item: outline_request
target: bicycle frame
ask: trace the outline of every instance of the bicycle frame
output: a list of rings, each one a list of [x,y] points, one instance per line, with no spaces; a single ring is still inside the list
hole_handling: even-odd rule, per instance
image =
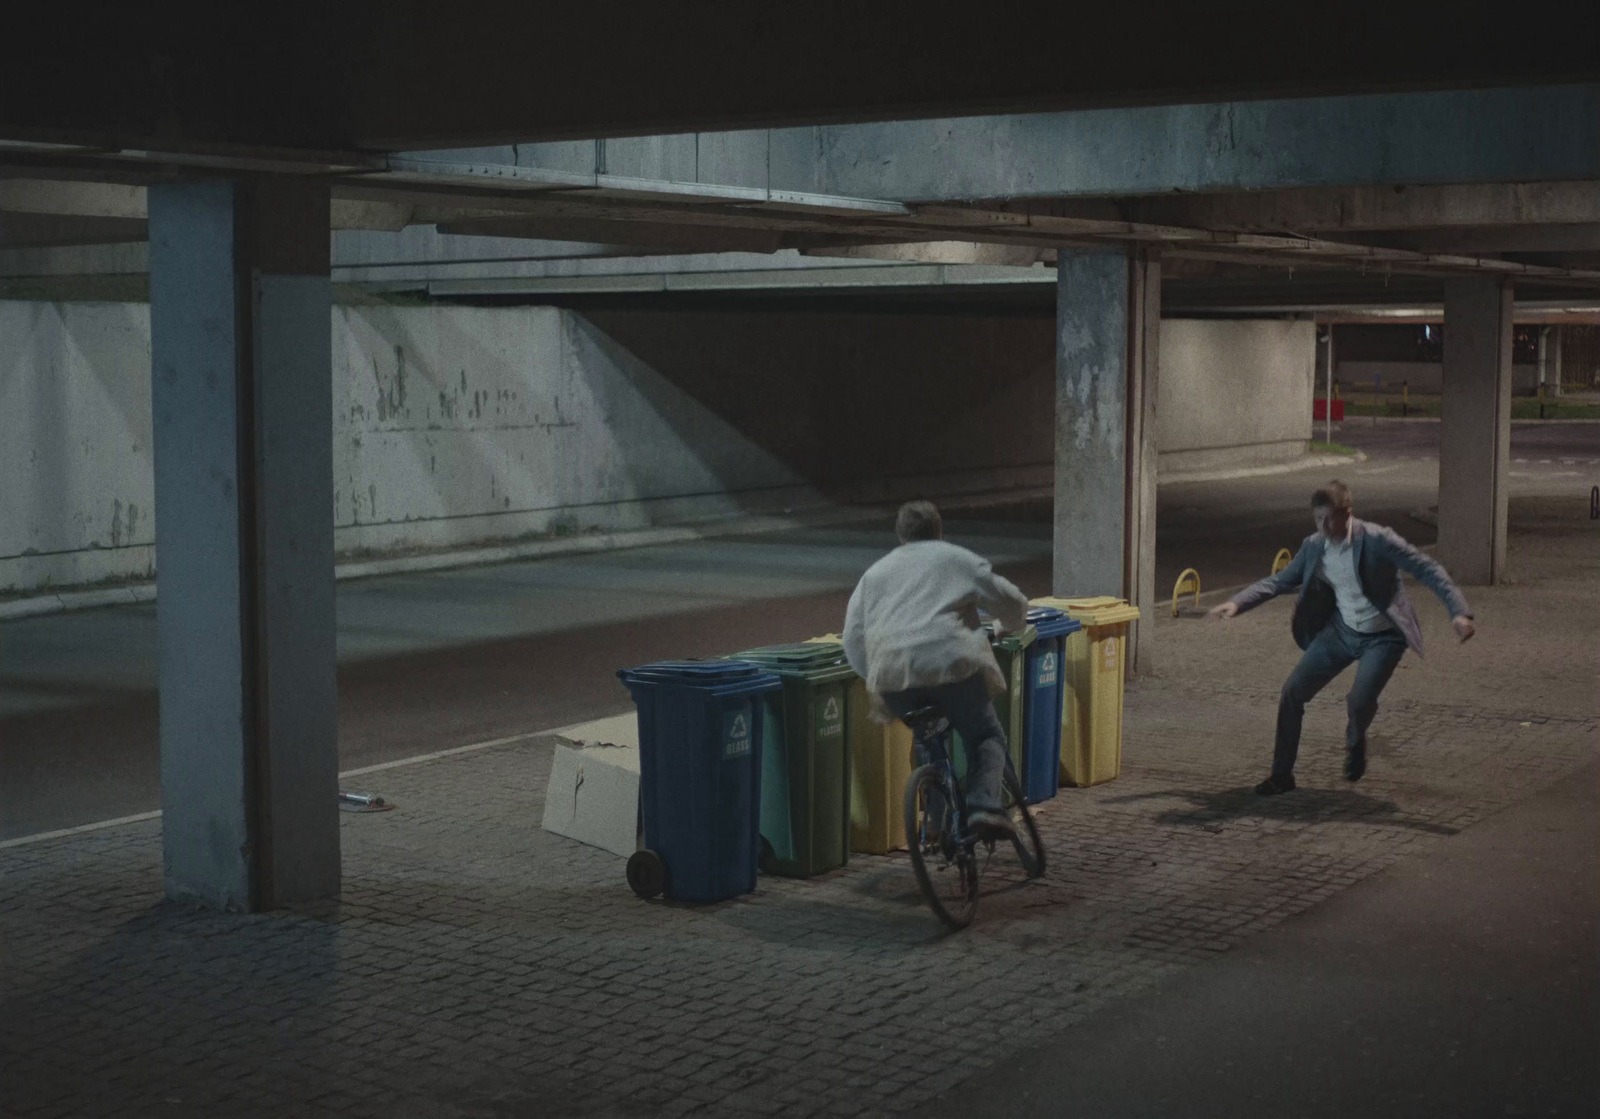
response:
[[[1019,821],[973,833],[964,787],[958,779],[951,754],[952,724],[931,705],[908,713],[904,720],[912,728],[913,753],[917,768],[905,788],[904,815],[910,859],[921,892],[936,915],[954,930],[969,925],[979,897],[979,877],[987,859],[980,859],[977,846],[982,842],[991,856],[1000,837],[1008,837],[1030,879],[1043,875],[1048,859],[1008,753],[1004,762],[1002,804],[1008,797],[1011,806],[1003,811],[1021,813]],[[928,872],[956,867],[963,898],[952,907]],[[935,797],[945,797],[937,850],[930,849],[928,827]],[[945,865],[929,867],[929,860],[942,858]]]
[[[941,717],[930,731],[926,732],[921,728],[915,729],[913,739],[913,757],[916,765],[931,764],[937,766],[941,780],[942,792],[946,799],[951,826],[945,830],[947,856],[952,855],[957,844],[971,852],[977,842],[967,827],[967,809],[963,785],[957,778],[950,752],[951,729],[948,719]]]

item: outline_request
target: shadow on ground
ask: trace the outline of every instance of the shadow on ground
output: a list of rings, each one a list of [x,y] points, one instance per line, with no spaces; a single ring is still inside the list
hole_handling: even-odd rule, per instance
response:
[[[1221,824],[1245,818],[1310,824],[1351,822],[1372,823],[1377,821],[1434,835],[1456,835],[1459,829],[1408,816],[1395,801],[1369,796],[1351,789],[1297,789],[1291,793],[1272,797],[1258,796],[1249,786],[1223,790],[1175,790],[1133,794],[1109,799],[1108,803],[1124,803],[1171,798],[1186,800],[1189,808],[1165,810],[1154,817],[1156,823],[1220,830]]]

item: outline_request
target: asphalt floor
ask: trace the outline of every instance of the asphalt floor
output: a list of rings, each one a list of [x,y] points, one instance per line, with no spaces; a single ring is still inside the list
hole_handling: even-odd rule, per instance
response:
[[[1327,1117],[1593,1116],[1600,1113],[1600,925],[1600,767],[1590,765],[1444,844],[1402,861],[1209,962],[1010,1056],[918,1112],[930,1117],[1077,1115],[1117,1119],[1172,1116]]]

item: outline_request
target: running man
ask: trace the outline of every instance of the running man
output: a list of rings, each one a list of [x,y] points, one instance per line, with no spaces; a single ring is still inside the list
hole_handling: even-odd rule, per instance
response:
[[[1468,602],[1443,567],[1388,528],[1354,518],[1349,488],[1336,480],[1313,494],[1311,505],[1317,531],[1306,538],[1288,567],[1254,584],[1210,611],[1212,617],[1227,620],[1280,594],[1298,591],[1291,632],[1304,654],[1281,690],[1271,774],[1254,788],[1263,797],[1292,791],[1305,705],[1352,662],[1358,664],[1355,681],[1347,697],[1345,779],[1357,782],[1366,772],[1366,733],[1377,711],[1379,697],[1408,647],[1422,656],[1422,637],[1417,618],[1401,583],[1400,572],[1410,574],[1439,597],[1449,611],[1456,636],[1464,643],[1476,632]]]

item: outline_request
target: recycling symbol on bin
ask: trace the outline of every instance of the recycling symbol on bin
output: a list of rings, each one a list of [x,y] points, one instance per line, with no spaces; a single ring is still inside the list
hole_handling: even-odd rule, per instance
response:
[[[842,706],[838,696],[830,696],[823,705],[821,719],[818,728],[819,735],[829,738],[837,737],[843,735],[842,714]]]
[[[724,759],[731,759],[745,756],[750,753],[751,745],[748,721],[743,713],[735,714],[730,724],[723,752]]]
[[[1039,683],[1046,685],[1055,683],[1057,667],[1055,652],[1047,652],[1040,658],[1039,671]]]

